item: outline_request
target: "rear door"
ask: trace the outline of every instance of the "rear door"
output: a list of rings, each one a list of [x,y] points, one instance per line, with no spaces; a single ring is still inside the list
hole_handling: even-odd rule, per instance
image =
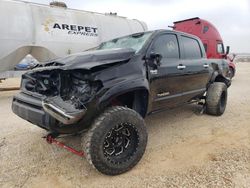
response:
[[[152,110],[159,110],[163,108],[173,107],[181,102],[182,89],[184,82],[183,77],[183,70],[177,68],[180,63],[180,51],[178,39],[176,34],[172,33],[165,33],[156,37],[152,43],[148,51],[148,54],[152,53],[159,54],[162,56],[160,63],[155,70],[153,67],[148,67],[149,71],[150,91],[151,92]]]
[[[195,38],[183,35],[180,35],[181,46],[183,53],[184,51],[182,58],[182,63],[184,66],[184,70],[183,68],[184,73],[185,83],[183,86],[183,95],[183,100],[188,101],[204,93],[205,92],[209,77],[209,71],[210,67],[205,54],[204,49],[201,42]]]

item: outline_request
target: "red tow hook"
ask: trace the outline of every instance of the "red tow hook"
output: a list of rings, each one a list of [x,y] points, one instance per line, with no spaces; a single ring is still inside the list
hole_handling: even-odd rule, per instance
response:
[[[67,146],[63,143],[56,140],[54,136],[51,134],[49,134],[45,137],[44,137],[49,144],[54,144],[69,151],[70,152],[77,155],[81,157],[84,157],[84,152],[82,151],[78,151],[71,147]]]

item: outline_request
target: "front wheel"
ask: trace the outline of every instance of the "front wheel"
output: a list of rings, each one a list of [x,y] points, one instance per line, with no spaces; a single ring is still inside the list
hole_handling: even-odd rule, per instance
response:
[[[117,175],[125,172],[129,170],[135,166],[140,160],[144,154],[147,143],[147,133],[144,121],[140,115],[136,112],[128,108],[117,106],[108,109],[96,119],[96,120],[89,131],[83,135],[82,139],[83,148],[85,152],[88,162],[95,168],[102,173],[109,175]]]
[[[214,115],[219,116],[223,114],[225,110],[227,102],[227,85],[226,87],[225,83],[219,82],[215,82],[209,86],[206,97],[206,112],[211,115]]]

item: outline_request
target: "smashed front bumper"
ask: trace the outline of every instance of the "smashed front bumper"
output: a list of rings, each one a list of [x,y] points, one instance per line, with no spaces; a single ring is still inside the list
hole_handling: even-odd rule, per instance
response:
[[[71,104],[66,103],[59,97],[44,98],[44,99],[26,94],[22,92],[14,96],[12,104],[12,109],[15,114],[24,119],[42,128],[47,130],[52,131],[54,127],[57,127],[58,125],[63,126],[72,125],[76,123],[82,119],[85,114],[87,110],[86,108],[79,110],[75,109]]]
[[[66,125],[77,123],[85,114],[87,109],[86,109],[85,105],[84,108],[80,110],[75,108],[75,107],[73,104],[65,102],[60,96],[56,96],[54,97],[47,98],[42,101],[42,106],[45,112],[46,112],[56,119],[60,122]]]

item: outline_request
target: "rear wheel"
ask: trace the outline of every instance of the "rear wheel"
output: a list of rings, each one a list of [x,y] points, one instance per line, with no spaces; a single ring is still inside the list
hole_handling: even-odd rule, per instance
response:
[[[225,83],[219,82],[215,82],[209,86],[206,97],[206,112],[209,114],[219,116],[223,114],[225,110],[227,102],[227,85],[226,87]]]
[[[112,107],[99,116],[94,123],[89,131],[83,135],[82,142],[86,157],[89,163],[95,168],[99,171],[105,174],[110,175],[117,175],[125,172],[129,170],[135,166],[139,161],[144,154],[147,142],[147,134],[143,119],[138,113],[128,108],[116,106],[117,107]]]

